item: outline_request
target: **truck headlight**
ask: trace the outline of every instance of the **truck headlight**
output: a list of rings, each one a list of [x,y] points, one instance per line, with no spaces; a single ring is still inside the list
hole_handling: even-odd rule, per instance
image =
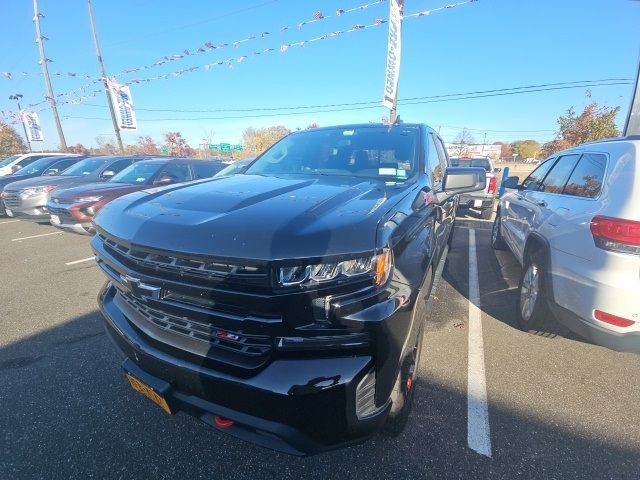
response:
[[[393,263],[393,258],[390,248],[385,248],[380,254],[343,261],[310,265],[301,265],[285,267],[281,267],[278,272],[278,281],[281,286],[311,286],[328,282],[342,278],[346,278],[369,275],[373,280],[375,285],[380,286],[387,282]]]

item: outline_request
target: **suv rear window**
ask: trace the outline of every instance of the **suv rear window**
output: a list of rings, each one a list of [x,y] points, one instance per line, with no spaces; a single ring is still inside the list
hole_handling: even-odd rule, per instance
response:
[[[480,167],[484,168],[487,172],[491,172],[491,166],[489,160],[485,158],[450,158],[451,165],[455,167]]]
[[[567,195],[590,198],[595,198],[600,192],[602,187],[607,160],[605,155],[588,153],[583,155],[575,169],[571,175],[564,189],[563,193]]]

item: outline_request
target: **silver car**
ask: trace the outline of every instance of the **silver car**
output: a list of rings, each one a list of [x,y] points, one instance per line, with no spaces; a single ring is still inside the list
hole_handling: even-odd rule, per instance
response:
[[[506,179],[505,186],[513,190],[501,197],[492,232],[492,246],[497,249],[510,249],[523,267],[519,290],[520,327],[537,335],[558,332],[556,321],[594,342],[616,350],[640,352],[640,160],[640,135],[622,138],[585,144],[556,154],[541,164],[520,184],[516,176]]]
[[[87,183],[106,181],[131,164],[146,157],[101,156],[86,158],[67,169],[57,176],[38,177],[10,183],[4,187],[2,198],[7,216],[48,223],[50,218],[47,205],[50,194],[60,188],[68,188]]]

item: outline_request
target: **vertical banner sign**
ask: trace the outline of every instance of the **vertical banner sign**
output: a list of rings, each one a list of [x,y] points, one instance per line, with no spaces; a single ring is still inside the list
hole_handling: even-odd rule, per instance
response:
[[[120,129],[137,130],[137,124],[135,112],[133,108],[133,103],[130,91],[129,86],[118,84],[110,80],[108,82],[109,90],[117,119],[118,125]]]
[[[23,123],[26,129],[29,142],[43,142],[44,140],[38,116],[36,112],[29,112],[22,109],[21,114]]]
[[[392,116],[395,116],[394,112],[396,107],[399,73],[400,73],[401,41],[402,16],[403,0],[390,0],[389,28],[388,39],[388,48],[386,68],[386,74],[383,99],[383,106],[392,110]],[[392,118],[389,123],[394,123],[395,118]]]

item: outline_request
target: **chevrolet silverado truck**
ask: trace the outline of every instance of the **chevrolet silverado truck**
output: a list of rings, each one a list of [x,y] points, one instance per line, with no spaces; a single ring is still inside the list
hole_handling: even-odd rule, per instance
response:
[[[487,157],[476,157],[472,158],[464,157],[451,157],[451,165],[458,167],[481,167],[485,169],[486,173],[486,186],[484,190],[460,195],[458,208],[463,209],[468,209],[472,208],[480,211],[481,218],[487,220],[491,218],[493,211],[494,201],[498,188],[496,173],[500,172],[501,168],[494,168],[491,159]]]
[[[435,267],[445,251],[454,224],[456,194],[485,188],[484,168],[450,168],[441,138],[428,126],[417,124],[381,125],[367,124],[313,129],[289,134],[252,162],[244,173],[188,184],[149,189],[123,196],[105,205],[94,219],[96,234],[91,242],[98,264],[109,279],[98,297],[107,332],[123,358],[122,367],[131,386],[170,414],[180,411],[192,414],[214,428],[271,449],[298,455],[312,454],[366,439],[380,428],[395,435],[404,428],[412,405],[427,308]]]

